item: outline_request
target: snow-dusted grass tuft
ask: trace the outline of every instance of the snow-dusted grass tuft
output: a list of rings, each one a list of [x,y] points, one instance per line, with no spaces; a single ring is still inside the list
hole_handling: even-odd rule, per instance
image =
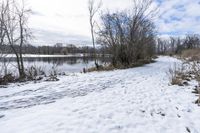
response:
[[[198,97],[198,99],[194,102],[200,106],[200,64],[196,61],[188,61],[177,64],[176,63],[172,66],[174,67],[169,68],[168,73],[167,73],[169,77],[170,83],[172,85],[184,86],[188,86],[191,81],[194,81],[198,83],[198,85],[197,86],[193,86],[194,88],[193,94],[194,92]]]
[[[189,79],[190,75],[189,75],[187,70],[185,68],[183,64],[179,65],[178,65],[175,63],[173,67],[169,68],[168,73],[166,74],[168,74],[171,85],[176,85],[183,86],[188,84],[187,81],[191,80]]]

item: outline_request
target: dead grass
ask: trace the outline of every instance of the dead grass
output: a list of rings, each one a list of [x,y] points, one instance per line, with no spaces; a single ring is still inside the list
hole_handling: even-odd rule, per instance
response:
[[[84,73],[98,71],[110,71],[118,69],[124,69],[138,67],[142,66],[146,64],[154,63],[156,61],[154,60],[140,60],[137,62],[133,63],[128,66],[125,66],[121,64],[116,64],[118,65],[114,66],[111,64],[105,66],[99,65],[101,66],[97,69],[96,67],[92,67],[88,69],[83,69],[83,71]],[[156,57],[155,58],[156,60]]]
[[[191,49],[187,50],[184,50],[181,55],[182,58],[187,59],[191,61],[200,61],[200,49]]]
[[[179,78],[175,77],[171,79],[171,84],[174,85],[183,86],[183,80]]]
[[[197,106],[200,106],[200,87],[196,87],[193,92],[193,93],[197,94],[198,98],[195,102],[195,103],[199,105]]]
[[[116,69],[113,65],[108,65],[106,66],[101,66],[97,69],[96,67],[92,67],[88,69],[84,70],[84,72],[88,72],[101,71],[110,71]]]
[[[8,74],[2,77],[0,75],[0,85],[7,85],[8,83],[15,82],[16,79],[15,78],[12,74]]]
[[[168,73],[170,80],[171,85],[178,85],[180,86],[189,85],[187,81],[194,80],[198,81],[198,85],[195,87],[193,92],[191,93],[195,93],[198,97],[198,99],[194,102],[200,106],[200,64],[196,61],[194,61],[190,62],[188,61],[184,63],[183,64],[178,66],[179,65],[175,64],[174,65],[173,67],[169,69]]]
[[[170,68],[169,69],[167,73],[169,77],[171,85],[177,85],[181,86],[188,85],[188,81],[192,81],[191,80],[193,76],[190,75],[194,74],[189,70],[186,68],[185,64],[177,65],[176,63]]]

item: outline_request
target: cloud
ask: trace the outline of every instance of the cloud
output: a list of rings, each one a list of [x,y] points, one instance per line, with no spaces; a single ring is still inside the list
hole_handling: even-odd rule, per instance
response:
[[[87,6],[88,2],[88,0],[72,0],[74,1],[68,0],[27,0],[27,3],[33,11],[34,11],[29,20],[29,24],[31,29],[34,29],[34,34],[36,41],[34,41],[34,44],[40,45],[44,45],[48,44],[52,45],[57,42],[82,43],[86,43],[90,44],[91,43],[90,34],[90,29]],[[101,0],[103,1],[103,5],[102,9],[118,10],[125,9],[130,5],[131,0],[115,0],[113,3],[113,0]]]
[[[170,36],[176,35],[193,34],[200,34],[200,27],[199,25],[200,21],[199,16],[200,18],[200,12],[198,11],[200,8],[200,6],[197,0],[164,0],[160,2],[160,12],[159,16],[161,16],[155,20],[158,29],[159,35]]]
[[[44,16],[44,14],[40,13],[41,12],[31,10],[31,15],[40,16]]]
[[[29,23],[31,29],[34,29],[34,33],[36,41],[33,42],[38,45],[44,45],[49,44],[51,45],[57,42],[72,43],[76,42],[81,44],[81,42],[90,44],[90,29],[88,17],[88,12],[87,8],[88,0],[27,0],[26,4],[27,3],[33,11],[33,13],[30,18]],[[199,33],[200,35],[200,11],[199,13],[200,5],[200,1],[196,0],[155,0],[154,4],[159,6],[159,12],[154,21],[156,25],[159,36],[184,35],[182,34]],[[102,0],[103,4],[102,10],[108,9],[114,11],[119,10],[130,9],[133,0]]]
[[[38,46],[41,45],[53,45],[57,43],[71,44],[72,42],[72,44],[83,45],[91,45],[90,41],[87,41],[91,39],[87,37],[87,36],[75,34],[71,33],[72,34],[68,34],[64,32],[59,31],[55,31],[39,29],[32,29],[32,30],[34,33],[35,37],[33,39],[32,43]]]

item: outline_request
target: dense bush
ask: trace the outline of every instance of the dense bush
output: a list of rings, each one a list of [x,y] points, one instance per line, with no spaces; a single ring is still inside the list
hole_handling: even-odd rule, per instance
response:
[[[7,74],[1,77],[0,78],[0,85],[6,85],[7,83],[14,82],[15,81],[15,77],[11,74]]]

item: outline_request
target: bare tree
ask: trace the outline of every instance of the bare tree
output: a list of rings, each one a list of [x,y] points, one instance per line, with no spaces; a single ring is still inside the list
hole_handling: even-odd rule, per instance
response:
[[[4,8],[5,9],[4,16],[4,20],[2,20],[3,25],[6,37],[7,42],[9,46],[10,46],[16,57],[17,65],[20,78],[20,79],[24,79],[25,77],[25,73],[23,59],[22,53],[23,55],[22,46],[26,44],[28,39],[30,36],[29,30],[27,26],[27,23],[28,15],[30,12],[30,10],[27,10],[24,5],[24,1],[22,0],[21,7],[20,4],[13,0],[7,0],[5,5]]]
[[[4,20],[5,8],[5,4],[3,0],[0,4],[0,60],[1,64],[0,67],[1,65],[1,70],[0,74],[6,75],[7,74],[6,55],[4,47],[5,43],[5,37],[4,22],[3,24]]]
[[[184,48],[191,49],[196,48],[200,48],[200,35],[194,34],[192,35],[187,35],[185,39],[184,40],[184,44],[182,44],[186,47]]]
[[[94,32],[95,28],[94,30],[95,26],[95,22],[96,23],[94,19],[94,18],[96,14],[99,10],[101,7],[102,3],[101,1],[96,5],[94,0],[89,0],[88,3],[89,17],[89,19],[91,31],[92,42],[94,50],[94,54],[95,64],[96,68],[98,69],[99,66],[97,60],[96,53],[95,38],[94,34],[95,30]]]
[[[4,17],[4,3],[0,3],[1,4],[0,9],[0,46],[1,46],[4,44],[5,34],[3,21]],[[0,47],[0,48],[1,48],[2,47]]]
[[[177,54],[181,54],[182,51],[190,49],[199,49],[200,47],[200,35],[196,34],[190,34],[192,35],[187,35],[184,37],[172,37],[165,39],[158,38],[157,43],[157,53],[160,54],[171,54],[169,55]]]
[[[134,0],[133,3],[133,8],[132,12],[122,11],[120,11],[113,13],[108,12],[103,14],[101,17],[102,22],[101,29],[99,33],[99,36],[98,41],[105,45],[110,49],[110,53],[112,54],[112,62],[114,66],[118,65],[128,67],[132,66],[135,63],[140,60],[151,60],[151,57],[154,55],[155,51],[155,27],[153,21],[151,20],[152,18],[153,11],[149,10],[152,4],[152,0],[144,0],[138,1]]]
[[[160,55],[167,54],[169,51],[169,40],[165,40],[165,39],[158,38],[157,41],[157,54],[162,54]]]

